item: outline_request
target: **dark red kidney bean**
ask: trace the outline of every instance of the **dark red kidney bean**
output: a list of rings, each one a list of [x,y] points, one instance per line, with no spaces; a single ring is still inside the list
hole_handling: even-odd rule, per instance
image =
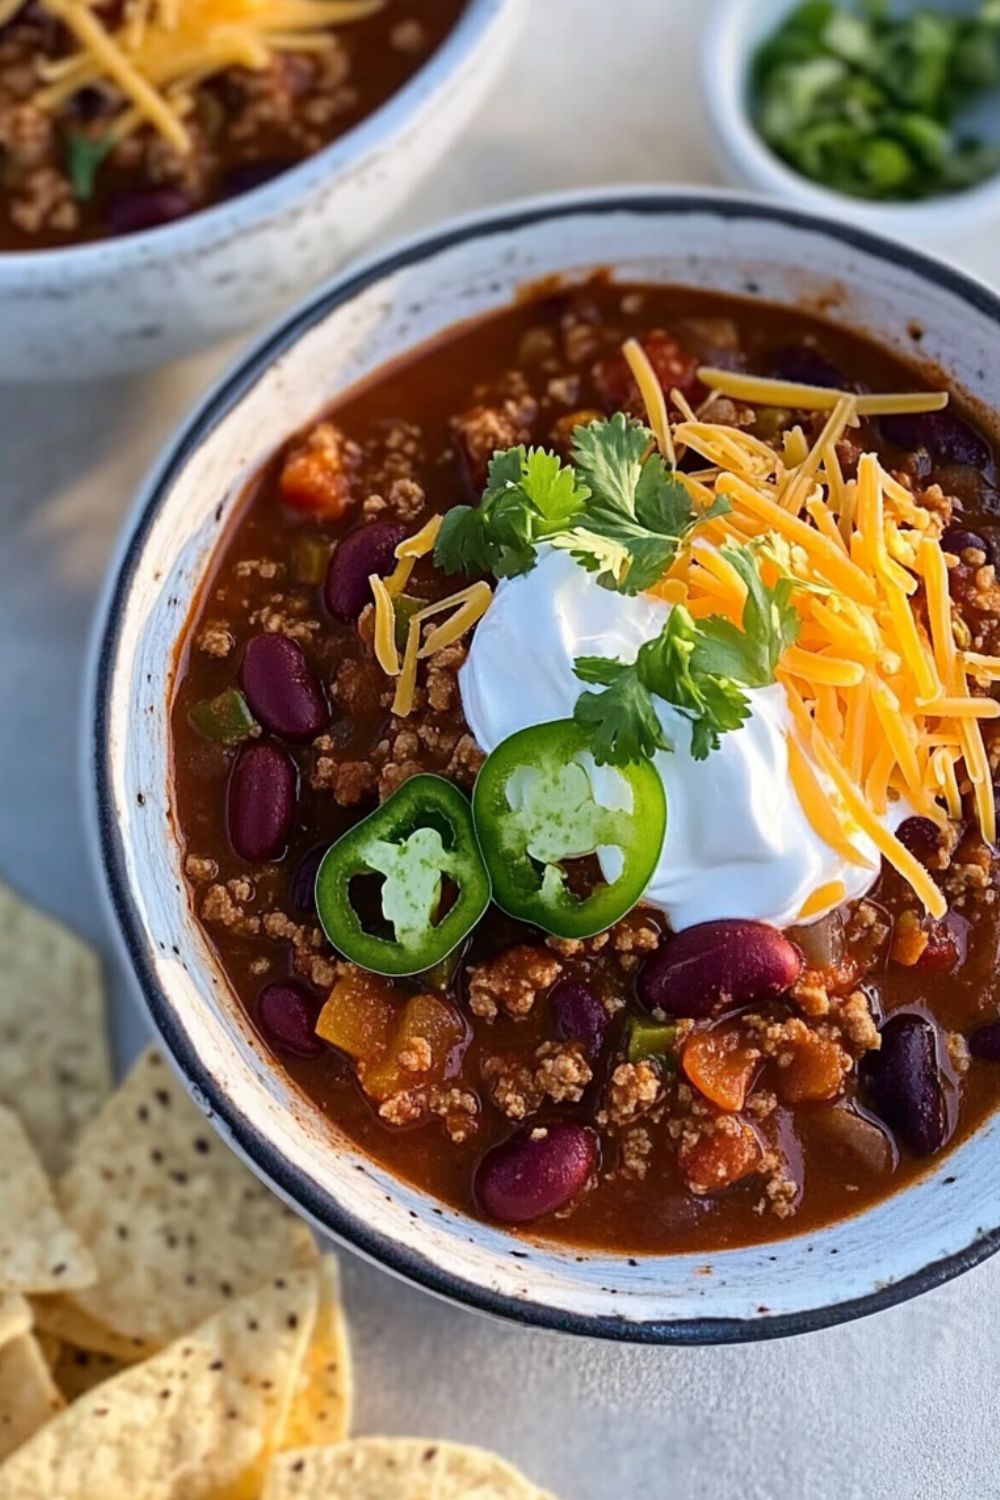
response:
[[[965,465],[975,468],[987,467],[990,459],[990,450],[984,439],[960,418],[948,410],[919,414],[904,414],[880,418],[880,426],[883,436],[891,443],[901,448],[911,450],[924,446],[936,462]]]
[[[918,860],[927,867],[940,850],[941,842],[940,831],[931,820],[920,816],[915,816],[905,820],[897,830],[897,837],[907,850]]]
[[[294,158],[278,157],[243,163],[231,167],[224,173],[222,186],[223,196],[236,196],[261,186],[272,180],[295,164]]]
[[[292,825],[297,799],[297,780],[295,766],[286,752],[274,744],[257,742],[244,746],[237,757],[230,776],[228,792],[228,829],[230,841],[238,855],[250,862],[272,861],[284,851]]]
[[[1000,1062],[1000,1020],[995,1020],[977,1028],[971,1035],[969,1039],[969,1050],[974,1057],[991,1062]]]
[[[882,1025],[880,1050],[866,1054],[861,1067],[862,1078],[876,1112],[915,1154],[924,1156],[933,1154],[942,1148],[950,1134],[947,1103],[937,1056],[936,1030],[928,1019],[913,1013],[895,1013]]]
[[[316,911],[315,892],[316,876],[320,865],[330,845],[325,842],[308,851],[300,860],[292,877],[291,894],[293,903],[300,912],[310,914]]]
[[[383,576],[391,572],[395,564],[395,548],[408,535],[405,525],[387,522],[374,522],[353,531],[336,546],[328,565],[323,591],[325,606],[335,618],[346,621],[356,620],[371,598],[369,578],[373,573]]]
[[[650,1009],[659,1008],[673,1016],[698,1018],[779,995],[791,987],[803,970],[803,954],[775,926],[751,920],[723,919],[696,925],[671,938],[647,960],[638,978],[639,999]]]
[[[108,202],[103,210],[105,219],[113,234],[127,234],[162,226],[190,214],[194,206],[188,194],[176,187],[159,187],[122,193]]]
[[[558,982],[550,994],[550,1006],[555,1033],[560,1039],[581,1042],[590,1058],[596,1057],[602,1049],[609,1022],[608,1015],[600,1001],[585,985],[569,980]]]
[[[787,346],[777,351],[773,357],[772,368],[776,378],[797,383],[842,390],[854,389],[844,373],[815,344],[804,342]]]
[[[279,634],[259,634],[247,643],[241,667],[240,680],[250,708],[257,720],[272,732],[288,739],[309,739],[319,733],[329,721],[329,709],[319,682],[298,642]]]
[[[944,550],[960,558],[963,552],[970,549],[976,549],[983,552],[989,559],[990,553],[990,548],[987,540],[977,533],[957,526],[953,526],[946,529],[941,538],[941,544]]]
[[[322,1049],[322,1042],[314,1033],[320,1005],[301,986],[287,980],[266,985],[258,997],[257,1013],[260,1026],[268,1040],[278,1047],[299,1056],[307,1057],[317,1055]]]
[[[474,1184],[477,1201],[487,1214],[502,1222],[512,1224],[526,1223],[552,1213],[563,1207],[584,1188],[599,1163],[597,1139],[591,1130],[572,1122],[554,1122],[543,1126],[527,1126],[488,1153],[479,1164]]]

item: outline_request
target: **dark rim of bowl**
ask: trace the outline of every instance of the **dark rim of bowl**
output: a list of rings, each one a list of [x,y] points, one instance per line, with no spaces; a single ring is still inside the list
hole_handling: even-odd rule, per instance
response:
[[[555,202],[514,204],[413,240],[335,281],[268,336],[211,392],[158,468],[117,565],[97,631],[92,763],[102,870],[119,929],[151,1017],[173,1057],[222,1130],[286,1200],[300,1207],[316,1224],[388,1270],[436,1294],[480,1311],[528,1325],[593,1337],[644,1344],[687,1345],[751,1342],[822,1329],[885,1309],[935,1287],[978,1264],[1000,1249],[1000,1226],[978,1234],[964,1249],[935,1261],[892,1284],[850,1300],[791,1313],[747,1318],[688,1317],[676,1320],[637,1321],[621,1317],[582,1314],[494,1291],[438,1268],[428,1256],[375,1230],[289,1162],[224,1092],[190,1044],[174,1008],[155,976],[146,936],[129,887],[108,754],[111,687],[126,602],[147,535],[172,486],[191,457],[273,363],[323,318],[380,279],[464,242],[574,215],[620,213],[649,216],[707,214],[731,220],[767,220],[797,229],[820,231],[848,246],[895,264],[949,290],[1000,326],[1000,296],[953,267],[866,231],[773,203],[734,196],[643,190],[562,196]]]

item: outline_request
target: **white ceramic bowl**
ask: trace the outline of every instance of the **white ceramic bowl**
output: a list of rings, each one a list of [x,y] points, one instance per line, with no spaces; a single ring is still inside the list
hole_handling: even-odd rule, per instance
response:
[[[970,190],[917,203],[883,204],[871,203],[830,190],[800,175],[775,155],[759,136],[750,116],[748,105],[748,77],[754,53],[800,0],[712,0],[702,38],[702,69],[705,104],[721,166],[731,183],[799,203],[805,208],[905,240],[953,242],[956,233],[1000,218],[1000,174]],[[1000,93],[996,93],[971,110],[968,124],[987,139],[1000,140]],[[936,7],[968,14],[974,10],[973,0],[935,0]]]
[[[724,194],[638,188],[549,198],[465,219],[389,252],[333,282],[241,360],[184,424],[143,491],[111,577],[94,653],[86,803],[95,810],[99,860],[119,931],[154,1021],[197,1098],[223,1134],[280,1193],[319,1226],[402,1276],[474,1307],[549,1327],[624,1339],[687,1342],[755,1339],[821,1326],[870,1311],[935,1285],[994,1251],[1000,1240],[1000,1122],[997,1118],[900,1195],[826,1230],[747,1249],[637,1259],[537,1243],[464,1216],[395,1179],[336,1133],[265,1056],[190,912],[173,829],[167,714],[174,646],[246,477],[324,403],[407,350],[464,319],[505,305],[526,280],[609,267],[618,277],[676,283],[824,307],[832,320],[865,329],[905,356],[918,346],[973,396],[988,399],[1000,389],[1000,297],[959,273],[895,244],[775,205]]]
[[[443,157],[492,83],[523,14],[525,0],[470,0],[450,36],[417,73],[379,109],[325,149],[261,187],[168,226],[82,246],[25,252],[0,252],[0,380],[79,379],[148,367],[206,346],[227,335],[270,318],[356,253]]]

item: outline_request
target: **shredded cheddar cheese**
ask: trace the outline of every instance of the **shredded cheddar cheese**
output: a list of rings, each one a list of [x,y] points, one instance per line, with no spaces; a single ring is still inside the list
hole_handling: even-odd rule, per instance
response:
[[[46,10],[66,27],[77,43],[77,51],[42,66],[44,85],[35,98],[40,107],[55,112],[82,88],[111,83],[122,97],[123,110],[111,133],[118,139],[143,122],[152,126],[180,152],[189,151],[192,142],[183,117],[191,107],[193,90],[212,75],[236,65],[257,71],[267,67],[276,52],[320,50],[334,44],[333,27],[363,19],[381,9],[385,0],[129,0],[120,26],[109,26],[88,0],[40,0]],[[9,18],[4,0],[0,0],[0,22]]]
[[[766,537],[781,539],[759,555],[766,582],[775,582],[779,563],[799,586],[793,595],[801,623],[798,638],[783,654],[778,668],[794,727],[788,737],[788,774],[812,829],[849,863],[868,864],[856,843],[860,834],[907,880],[932,917],[944,915],[945,901],[932,877],[885,825],[894,804],[902,803],[939,824],[962,813],[963,790],[971,796],[982,835],[990,844],[996,840],[996,812],[984,726],[1000,716],[1000,701],[983,695],[1000,677],[1000,659],[962,648],[970,642],[951,606],[947,563],[940,541],[942,522],[869,452],[859,459],[856,478],[845,479],[836,444],[862,416],[942,410],[949,398],[941,392],[865,396],[702,367],[698,378],[714,394],[757,405],[776,405],[827,414],[812,445],[796,426],[773,448],[741,429],[710,422],[708,402],[696,414],[675,398],[674,444],[700,454],[711,467],[695,475],[678,474],[699,508],[723,496],[733,509],[697,528],[652,593],[684,604],[697,620],[719,612],[739,624],[745,590],[720,548]],[[801,910],[803,920],[829,909],[841,899],[831,885],[813,893]]]
[[[396,546],[397,568],[385,580],[373,573],[369,579],[375,610],[374,649],[378,664],[386,675],[398,679],[391,712],[398,717],[407,717],[412,710],[416,691],[419,662],[456,643],[483,616],[493,597],[489,585],[481,580],[447,597],[427,604],[410,616],[403,657],[400,661],[396,639],[396,602],[410,576],[415,560],[432,552],[441,524],[441,515],[436,515],[417,532]],[[447,615],[446,620],[431,629],[422,644],[423,627],[427,621],[440,615]]]

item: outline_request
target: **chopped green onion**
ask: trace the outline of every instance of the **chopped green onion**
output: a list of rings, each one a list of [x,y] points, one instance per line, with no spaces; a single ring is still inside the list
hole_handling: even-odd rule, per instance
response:
[[[956,117],[978,96],[1000,86],[1000,0],[984,0],[972,16],[920,7],[900,16],[874,0],[852,8],[829,0],[807,0],[792,11],[756,54],[751,78],[754,118],[762,137],[781,158],[805,176],[846,194],[878,201],[911,201],[965,189],[1000,171],[1000,144],[963,136]]]

